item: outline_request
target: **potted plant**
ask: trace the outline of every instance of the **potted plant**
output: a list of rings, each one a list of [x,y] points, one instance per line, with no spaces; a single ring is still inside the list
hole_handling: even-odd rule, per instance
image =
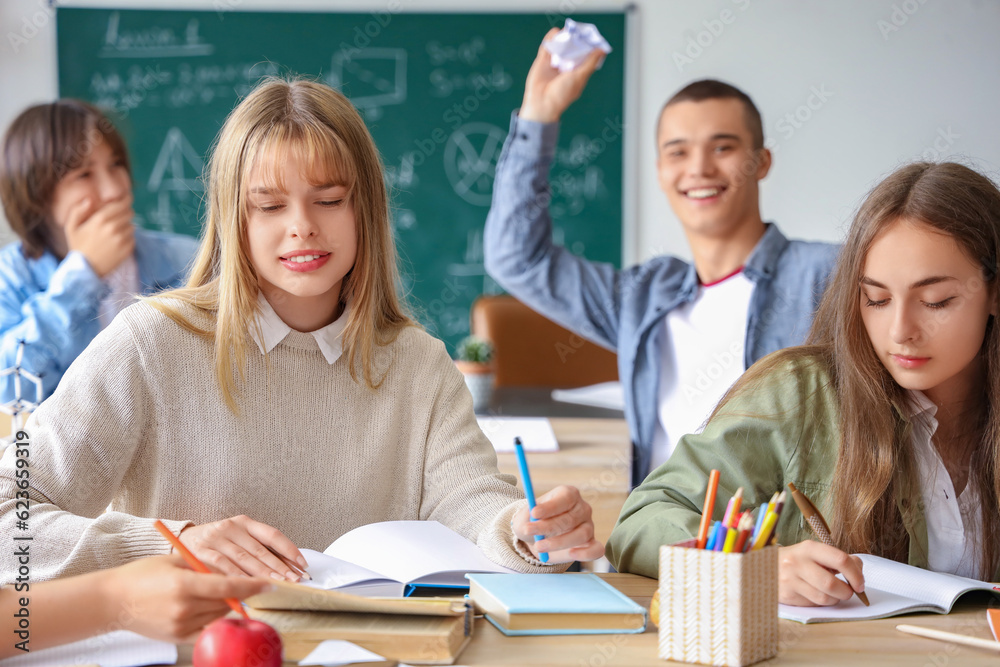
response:
[[[492,395],[494,376],[492,361],[494,352],[492,344],[484,339],[471,335],[459,342],[456,353],[456,365],[463,375],[467,386],[472,394],[474,409],[479,410],[485,408],[489,405]]]

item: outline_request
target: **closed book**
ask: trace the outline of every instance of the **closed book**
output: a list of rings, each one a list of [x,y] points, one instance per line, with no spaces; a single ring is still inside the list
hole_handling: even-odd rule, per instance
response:
[[[491,574],[469,573],[470,597],[478,610],[505,635],[517,636],[521,635],[639,633],[646,629],[646,609],[594,574]]]
[[[248,610],[252,617],[267,623],[276,629],[282,637],[285,661],[297,661],[303,659],[322,641],[336,639],[350,641],[388,659],[411,664],[453,664],[472,636],[471,607],[466,613],[459,616],[427,616],[388,614]]]

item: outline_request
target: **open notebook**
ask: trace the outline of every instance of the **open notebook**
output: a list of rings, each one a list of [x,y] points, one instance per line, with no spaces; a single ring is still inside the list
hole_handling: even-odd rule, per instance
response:
[[[865,590],[871,606],[865,607],[856,596],[829,607],[801,607],[779,604],[779,618],[808,623],[875,619],[913,612],[926,612],[949,613],[956,601],[965,593],[982,590],[997,593],[1000,589],[989,583],[944,573],[938,573],[868,554],[857,554],[862,559],[865,582]]]
[[[307,549],[301,550],[309,564],[308,571],[314,580],[303,584],[314,588],[331,589],[363,596],[403,596],[408,585],[465,589],[469,586],[464,574],[472,572],[508,573],[513,571],[489,560],[475,544],[436,521],[393,521],[365,525],[348,532],[335,541],[322,553]]]

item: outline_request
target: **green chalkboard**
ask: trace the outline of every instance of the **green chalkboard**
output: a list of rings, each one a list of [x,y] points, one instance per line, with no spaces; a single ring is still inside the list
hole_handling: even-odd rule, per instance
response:
[[[381,152],[393,201],[393,222],[401,258],[402,287],[421,322],[451,347],[468,331],[468,308],[477,294],[501,291],[483,270],[482,229],[489,206],[496,160],[509,126],[510,112],[520,104],[524,79],[542,35],[565,17],[549,14],[416,14],[381,11],[368,14],[214,11],[163,11],[61,8],[57,12],[59,95],[87,99],[112,112],[129,146],[133,164],[137,216],[144,227],[198,235],[203,205],[201,174],[210,145],[227,114],[264,74],[301,74],[317,77],[344,91],[360,109]],[[590,259],[621,264],[622,143],[625,17],[623,13],[572,15],[577,20],[595,23],[614,49],[580,101],[567,112],[552,173],[554,233],[559,242]]]

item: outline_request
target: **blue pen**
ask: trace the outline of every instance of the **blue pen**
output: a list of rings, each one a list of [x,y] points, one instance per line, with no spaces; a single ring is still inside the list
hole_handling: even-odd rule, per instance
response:
[[[715,545],[718,539],[719,529],[721,522],[718,521],[714,522],[710,531],[710,536],[704,549],[710,551],[714,550]]]
[[[530,511],[534,509],[536,505],[535,497],[525,455],[523,449],[522,442],[520,437],[515,437],[514,444],[516,454],[521,478],[525,493],[529,506],[529,517],[532,522],[537,520],[530,517]],[[544,552],[539,554],[539,559],[544,563],[548,563],[548,554]],[[535,535],[536,543],[545,536]]]

